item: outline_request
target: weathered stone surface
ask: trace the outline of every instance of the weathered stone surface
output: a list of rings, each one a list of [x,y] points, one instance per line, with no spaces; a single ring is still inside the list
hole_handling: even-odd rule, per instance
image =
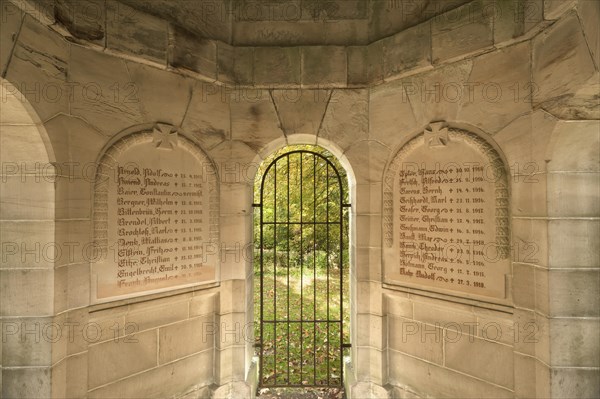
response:
[[[442,365],[444,356],[443,353],[443,343],[444,341],[442,329],[437,326],[427,326],[417,321],[393,317],[388,317],[388,328],[389,340],[388,345],[390,349],[405,353],[426,361]],[[426,330],[427,334],[422,333]]]
[[[367,20],[358,19],[348,20],[328,20],[326,16],[324,20],[310,21],[283,21],[279,20],[263,21],[240,21],[233,24],[233,44],[237,46],[300,46],[323,45],[344,46],[350,44],[367,44]]]
[[[512,287],[513,294],[513,298],[515,305],[528,309],[535,310],[535,297],[536,291],[531,288],[535,286],[535,271],[533,266],[514,262],[513,265],[513,289]]]
[[[302,59],[301,82],[303,86],[315,86],[319,87],[338,86],[345,86],[347,82],[347,56],[345,47],[329,46],[312,46],[302,48],[301,53]]]
[[[410,134],[414,134],[416,124],[409,98],[401,81],[394,81],[394,82],[383,84],[370,89],[369,104],[369,137],[382,143],[393,149],[397,147],[400,143],[408,138]]]
[[[553,319],[550,320],[550,338],[552,345],[550,361],[552,365],[560,367],[600,367],[600,349],[597,344],[600,340],[600,322],[597,317],[590,319],[569,320]]]
[[[51,383],[52,397],[66,397],[66,363],[63,358],[63,360],[56,363],[52,366],[51,377]]]
[[[534,26],[543,20],[543,0],[530,0],[526,2],[512,1],[501,1],[489,2],[487,7],[488,13],[493,13],[494,23],[494,42],[497,44],[515,39],[527,32]]]
[[[471,53],[485,49],[493,45],[493,12],[486,8],[481,0],[477,0],[457,8],[434,19],[432,23],[432,52],[433,62],[436,63],[458,57],[466,56]]]
[[[354,395],[352,397],[360,398],[383,399],[387,399],[389,396],[387,390],[381,386],[375,383],[371,382],[358,382],[350,386],[350,395]]]
[[[181,125],[188,108],[192,95],[192,91],[195,83],[192,79],[186,78],[180,75],[151,67],[132,63],[127,64],[133,84],[136,89],[135,93],[140,102],[141,111],[146,121],[168,123],[175,126]],[[147,84],[152,81],[152,85]]]
[[[94,164],[102,148],[106,143],[106,137],[99,131],[81,119],[61,114],[46,122],[44,126],[52,144],[57,162],[56,167],[56,173],[61,176],[66,177],[92,180],[95,173],[96,165]],[[76,162],[72,165],[68,162]]]
[[[193,298],[190,302],[190,306],[189,313],[190,317],[201,316],[213,313],[215,309],[216,294],[206,294],[202,293]]]
[[[445,353],[445,365],[450,368],[455,369],[507,388],[512,389],[514,384],[514,376],[512,368],[513,360],[513,348],[509,346],[499,344],[476,338],[472,340],[465,337],[463,337],[456,342],[446,342]],[[493,358],[493,366],[488,362]]]
[[[214,342],[212,335],[207,335],[206,331],[214,331],[214,326],[213,315],[206,316],[173,324],[159,329],[159,350],[158,354],[159,360],[159,364],[164,364],[193,354],[199,352],[212,349]]]
[[[431,1],[421,0],[411,1],[394,0],[390,1],[374,1],[369,3],[370,10],[369,27],[369,36],[370,42],[392,35],[424,22],[433,18],[445,18],[443,14],[468,2],[470,0],[459,0],[455,1],[435,0]]]
[[[407,386],[420,396],[429,395],[436,397],[446,397],[477,398],[487,397],[502,398],[514,398],[514,392],[485,382],[479,379],[442,367],[434,365],[394,351],[389,351],[389,376],[391,384]],[[463,389],[468,386],[468,389]]]
[[[571,90],[570,91],[546,101],[542,105],[544,110],[560,119],[567,120],[596,120],[600,119],[600,105],[598,93],[600,90],[600,74],[596,72],[585,82],[578,87]]]
[[[68,30],[75,38],[85,40],[103,46],[105,45],[105,37],[106,15],[105,1],[101,0],[90,0],[85,2],[74,0],[55,0],[55,16],[57,21],[65,26]]]
[[[234,47],[234,68],[233,70],[234,82],[242,85],[253,84],[255,81],[254,72],[256,68],[260,67],[260,65],[255,65],[255,60],[254,55],[255,49],[252,47]]]
[[[344,153],[351,165],[357,165],[353,169],[353,171],[357,184],[365,184],[375,182],[381,182],[383,178],[383,170],[390,154],[390,149],[382,144],[374,140],[361,140],[355,142],[348,147]],[[375,231],[371,231],[373,244],[377,243]],[[370,165],[367,167],[362,167],[358,165]]]
[[[597,268],[600,264],[600,255],[596,249],[600,243],[600,222],[597,220],[559,220],[550,220],[548,229],[549,249],[549,264],[550,268],[565,268],[582,267]]]
[[[87,306],[90,304],[90,287],[89,282],[90,280],[89,263],[81,263],[79,264],[69,265],[67,269],[67,286],[68,288],[66,306],[67,309],[79,308]]]
[[[108,341],[100,344],[90,345],[88,356],[94,360],[89,363],[89,385],[92,389],[142,371],[153,368],[157,365],[157,336],[156,331],[150,330],[150,331],[134,334],[122,340],[116,342],[112,341]]]
[[[239,89],[233,93],[230,102],[232,117],[231,123],[232,135],[232,140],[240,140],[256,151],[258,151],[263,147],[283,134],[270,91],[258,89]]]
[[[205,151],[222,142],[230,137],[230,110],[228,90],[223,87],[204,82],[197,82],[193,89],[192,96],[186,112],[185,117],[181,125],[183,129],[191,134],[200,144]]]
[[[2,133],[0,136],[0,160],[7,162],[13,162],[14,169],[6,167],[3,171],[7,176],[18,173],[17,169],[21,169],[21,174],[28,170],[33,171],[40,171],[40,180],[44,171],[46,176],[51,180],[54,170],[49,164],[45,164],[41,165],[36,168],[34,164],[44,160],[40,156],[47,151],[41,139],[38,125],[28,124],[12,124],[10,125],[1,125]],[[31,165],[31,168],[18,167],[21,162]]]
[[[452,323],[457,323],[460,325],[467,323],[473,323],[477,321],[476,315],[469,311],[472,310],[465,305],[457,305],[459,304],[450,305],[439,300],[435,301],[428,301],[427,298],[419,298],[419,300],[414,302],[413,305],[414,319],[431,325],[439,325],[443,327],[447,327],[452,326]],[[468,338],[467,334],[471,331],[465,330],[465,338]]]
[[[4,320],[4,331],[2,355],[3,357],[2,365],[5,367],[46,367],[52,365],[51,350],[52,343],[47,339],[42,338],[49,337],[56,340],[56,331],[49,327],[53,321],[51,317],[45,318],[26,318],[10,319]],[[22,329],[24,331],[31,331],[31,333],[23,335],[18,331]]]
[[[457,86],[454,92],[451,82],[446,83],[447,90],[442,91],[445,101],[451,102],[456,101],[461,104],[458,114],[458,119],[469,123],[480,128],[489,133],[493,134],[517,117],[531,110],[531,97],[532,85],[530,81],[530,47],[528,43],[523,43],[499,50],[493,53],[480,56],[473,60],[473,66],[467,82],[461,87]]]
[[[552,294],[550,297],[550,312],[551,316],[562,317],[598,317],[598,310],[600,307],[599,274],[599,270],[575,270],[563,271],[551,270],[549,273],[549,289]]]
[[[10,2],[3,2],[0,7],[0,16],[2,23],[0,26],[0,74],[4,77],[4,72],[7,66],[23,20],[23,13],[16,5]]]
[[[49,220],[47,221],[10,221],[4,220],[0,222],[0,226],[2,233],[2,242],[4,243],[3,256],[0,260],[0,269],[52,269],[54,266],[52,260],[57,256],[55,248],[51,246],[54,241],[54,222]],[[44,256],[33,254],[27,256],[24,250],[36,248],[36,244],[47,249],[47,254]]]
[[[383,80],[384,76],[383,58],[384,50],[383,40],[382,40],[372,43],[367,46],[367,70],[368,82],[372,85],[379,83]]]
[[[154,0],[150,1],[140,0],[124,0],[121,1],[138,10],[148,13],[157,17],[166,19],[176,25],[203,38],[219,40],[225,42],[230,42],[231,23],[232,19],[231,4],[228,0],[200,0],[177,2],[170,0]]]
[[[302,19],[303,9],[301,0],[291,0],[285,1],[277,0],[270,3],[258,2],[251,0],[237,0],[232,6],[233,13],[235,22],[244,21],[279,21],[296,22]],[[306,13],[310,10],[307,8]]]
[[[6,368],[2,370],[3,376],[3,382],[2,391],[3,397],[17,397],[22,396],[32,398],[51,397],[51,371],[50,367],[33,367],[31,368]]]
[[[111,137],[125,128],[143,121],[140,105],[139,88],[131,79],[125,62],[115,57],[98,53],[78,46],[73,46],[71,50],[71,58],[69,72],[69,83],[73,83],[74,93],[71,108],[71,114],[82,118],[104,134]]]
[[[544,220],[540,220],[535,218],[514,218],[512,221],[513,246],[514,245],[512,260],[516,262],[538,265],[547,268],[548,266],[548,222]]]
[[[51,31],[28,14],[25,18],[6,73],[7,80],[11,81],[29,101],[41,119],[45,120],[59,112],[68,112],[70,99],[69,90],[66,84],[69,58],[69,45],[57,34]]]
[[[286,48],[280,47],[257,47],[254,52],[254,77],[257,85],[280,86],[300,83],[301,61],[300,49],[296,47],[290,47]]]
[[[548,172],[600,172],[600,135],[597,134],[600,127],[600,121],[562,121],[557,123],[551,137],[551,141],[547,150],[547,156],[550,161],[547,166]],[[573,154],[578,154],[578,156],[573,156]]]
[[[140,397],[149,398],[163,398],[167,395],[174,395],[178,396],[187,392],[194,386],[199,387],[209,385],[214,381],[213,368],[206,366],[213,364],[213,353],[209,350],[163,366],[141,373],[89,392],[87,397],[97,399],[102,399],[110,397],[136,398]]]
[[[217,74],[218,81],[227,84],[235,82],[235,76],[234,71],[235,59],[234,52],[236,48],[225,43],[217,42],[216,52]],[[253,65],[253,56],[250,59],[250,69]]]
[[[255,166],[253,162],[257,154],[256,150],[244,142],[237,140],[227,140],[214,147],[209,151],[209,155],[216,164],[220,175],[221,183],[238,183],[247,181],[246,173],[250,170],[255,170]],[[226,279],[223,275],[223,270],[221,270],[221,277],[224,281]],[[240,269],[239,265],[236,261],[237,269]]]
[[[108,48],[144,58],[165,65],[167,60],[168,26],[167,22],[135,9],[121,2],[107,2],[106,46]]]
[[[272,90],[272,96],[282,129],[286,136],[294,134],[308,134],[317,135],[323,119],[326,110],[331,97],[331,91],[327,90],[314,90],[293,89],[289,90]]]
[[[403,79],[402,83],[413,111],[416,126],[421,127],[426,125],[432,121],[445,120],[457,120],[460,109],[463,101],[468,100],[468,84],[474,61],[468,60],[448,65],[431,71]]]
[[[515,394],[519,397],[532,397],[530,398],[538,397],[536,394],[536,360],[535,358],[515,353]]]
[[[54,270],[16,270],[4,269],[0,271],[0,286],[2,293],[2,300],[0,304],[0,313],[4,316],[34,316],[36,317],[53,314],[54,274]],[[27,295],[23,294],[27,291]]]
[[[553,368],[551,371],[551,393],[553,397],[567,397],[591,399],[595,398],[600,390],[600,378],[596,369],[580,368]]]
[[[368,81],[368,63],[367,59],[368,55],[368,46],[351,46],[346,48],[347,52],[347,59],[348,71],[347,82],[349,87],[358,86],[365,86]]]
[[[513,315],[474,306],[473,310],[477,317],[476,336],[493,343],[504,344],[510,346],[514,346],[515,336],[519,336],[514,331],[520,327],[515,324]],[[470,327],[467,325],[461,325],[460,330],[454,325],[450,324],[445,330],[446,336],[446,340],[455,340],[463,337],[470,339]]]
[[[413,303],[406,297],[404,297],[400,294],[393,293],[395,294],[384,294],[383,310],[386,314],[390,315],[399,316],[408,319],[413,319]]]
[[[3,96],[2,103],[2,107],[0,107],[0,126],[17,125],[29,125],[40,124],[41,122],[35,111],[23,93],[19,92],[19,84],[15,85],[5,79],[0,78],[0,82]],[[39,146],[34,142],[44,140],[41,134],[36,135],[27,135],[28,140],[34,148]],[[47,154],[44,156],[38,152],[34,154],[29,154],[28,158],[35,158],[47,160],[49,156]],[[14,145],[12,150],[7,150],[11,143],[7,141],[2,143],[3,149],[7,154],[16,149]],[[1,153],[4,157],[4,152]],[[5,160],[9,158],[2,158]]]
[[[87,370],[88,356],[86,352],[80,354],[68,357],[66,360],[66,373],[69,378],[69,382],[66,387],[66,397],[82,397],[86,395],[88,386],[88,377]]]
[[[177,68],[181,68],[196,72],[211,79],[217,79],[217,42],[213,40],[208,40],[191,34],[180,28],[174,27],[169,31],[169,65]]]
[[[383,66],[384,70],[384,77],[388,78],[392,76],[413,70],[417,70],[431,65],[431,28],[430,23],[423,23],[403,31],[395,35],[383,40],[384,52]]]
[[[142,307],[137,307],[125,316],[125,322],[134,324],[137,330],[141,331],[180,322],[184,320],[188,319],[189,297],[185,296],[175,296],[180,300],[172,300],[165,303],[161,303],[157,304],[153,303]]]
[[[600,34],[599,25],[597,22],[600,18],[600,3],[596,1],[584,0],[578,0],[577,9],[583,30],[584,35],[593,58],[597,69],[600,67]]]
[[[548,208],[548,215],[552,217],[597,217],[600,213],[600,205],[597,198],[600,186],[600,173],[552,173],[547,176]]]
[[[0,208],[0,220],[52,220],[55,216],[55,210],[54,206],[55,196],[54,180],[52,176],[48,178],[42,178],[40,174],[19,174],[12,176],[4,176],[2,184],[2,205]]]
[[[24,12],[32,16],[43,24],[47,25],[51,25],[56,22],[55,17],[55,0],[24,0],[20,2],[12,2],[17,6]]]
[[[576,6],[577,0],[544,0],[544,11],[543,9],[544,18],[548,20],[558,19],[562,14]]]
[[[319,138],[323,138],[334,142],[341,148],[345,150],[358,141],[367,139],[369,126],[368,123],[368,91],[364,89],[349,90],[334,90],[331,96],[319,133]]]
[[[91,203],[92,199],[91,192],[93,177],[87,176],[82,178],[76,177],[61,176],[56,179],[55,186],[55,196],[56,200],[55,211],[56,219],[89,218],[91,214]],[[88,171],[94,169],[90,168]]]
[[[221,386],[216,389],[212,394],[212,398],[217,399],[232,399],[240,397],[251,397],[250,387],[243,382],[232,382]]]
[[[546,195],[545,184],[545,175],[548,157],[549,144],[552,133],[556,126],[557,119],[541,109],[531,114],[527,114],[514,120],[494,135],[494,140],[498,143],[507,159],[509,170],[513,178],[513,210],[515,215],[541,216],[545,214],[546,208],[543,204],[545,200],[532,200],[531,193]],[[528,202],[518,201],[518,197],[522,198],[529,197]]]
[[[532,43],[533,48],[532,55],[533,68],[532,74],[536,89],[533,93],[533,104],[543,104],[550,100],[556,100],[569,95],[580,88],[584,84],[596,73],[595,67],[588,46],[584,37],[576,13],[571,13],[534,39]]]

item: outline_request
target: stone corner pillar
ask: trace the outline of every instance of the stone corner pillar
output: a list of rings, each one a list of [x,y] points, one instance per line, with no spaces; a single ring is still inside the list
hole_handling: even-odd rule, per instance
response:
[[[240,382],[230,382],[220,386],[213,391],[211,398],[214,399],[246,399],[255,397],[255,390],[248,383],[239,381]]]
[[[349,385],[349,390],[347,387],[347,397],[350,399],[360,399],[364,398],[379,399],[387,399],[391,398],[390,394],[388,390],[382,386],[371,382],[356,382]]]

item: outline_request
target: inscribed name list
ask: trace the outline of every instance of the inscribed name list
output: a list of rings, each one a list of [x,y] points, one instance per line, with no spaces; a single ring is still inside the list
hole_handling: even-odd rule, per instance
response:
[[[206,165],[181,146],[175,145],[170,150],[159,149],[150,141],[132,147],[121,153],[108,179],[107,202],[107,236],[108,240],[105,259],[95,267],[98,299],[141,293],[155,292],[171,288],[193,285],[215,279],[215,267],[208,255],[211,246],[210,225],[211,189],[208,179],[214,177],[206,173]]]
[[[505,298],[505,276],[508,272],[509,261],[507,251],[508,231],[506,179],[501,164],[490,157],[490,150],[481,151],[481,143],[467,135],[450,135],[451,139],[447,140],[443,145],[429,146],[424,142],[403,154],[393,181],[393,246],[385,249],[386,263],[386,281],[410,286],[431,288],[497,298]]]

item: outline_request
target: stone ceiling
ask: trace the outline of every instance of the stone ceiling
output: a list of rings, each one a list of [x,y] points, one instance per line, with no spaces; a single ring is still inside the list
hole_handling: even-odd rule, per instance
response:
[[[214,39],[238,46],[347,45],[364,45],[399,32],[466,3],[471,0],[176,0],[118,0],[136,9],[160,17],[203,38]]]

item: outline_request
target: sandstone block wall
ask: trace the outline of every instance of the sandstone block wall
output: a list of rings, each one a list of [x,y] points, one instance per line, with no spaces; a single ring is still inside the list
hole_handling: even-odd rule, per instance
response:
[[[349,397],[594,397],[599,390],[598,221],[599,112],[597,102],[600,48],[597,1],[531,1],[526,8],[511,7],[518,2],[468,1],[398,32],[403,20],[399,11],[376,2],[350,7],[340,23],[348,42],[299,41],[297,33],[271,47],[246,33],[260,24],[284,32],[301,28],[288,22],[252,21],[207,24],[201,33],[180,29],[181,13],[165,21],[150,4],[95,2],[101,12],[97,25],[82,17],[74,2],[3,2],[0,41],[0,71],[2,78],[1,162],[17,162],[17,169],[2,169],[2,243],[17,243],[0,264],[0,313],[3,329],[17,328],[0,347],[0,388],[3,397],[160,397],[224,395],[251,396],[252,345],[242,328],[252,321],[252,259],[245,248],[252,238],[252,188],[256,166],[274,150],[288,144],[319,144],[333,151],[347,168],[351,181],[351,273],[352,373]],[[83,247],[92,242],[93,166],[116,136],[159,122],[176,126],[206,152],[218,170],[220,199],[220,283],[99,305],[90,305],[90,254]],[[504,158],[510,175],[511,270],[508,281],[508,304],[496,304],[389,285],[382,276],[383,178],[388,165],[401,146],[436,120],[477,134],[495,145]],[[63,336],[34,340],[58,325]],[[51,244],[45,257],[35,243]],[[219,329],[208,339],[208,324]],[[53,167],[40,171],[35,162]],[[36,252],[27,256],[21,245]]]

